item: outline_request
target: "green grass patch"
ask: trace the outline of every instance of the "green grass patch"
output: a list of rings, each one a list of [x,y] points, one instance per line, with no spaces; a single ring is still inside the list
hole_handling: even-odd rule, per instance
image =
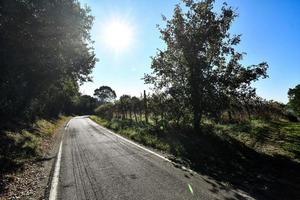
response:
[[[89,117],[91,118],[89,119],[91,119],[102,126],[107,127],[108,123],[108,121],[102,118],[98,117],[94,115],[93,115]]]
[[[120,119],[112,119],[111,121],[101,118],[97,116],[90,116],[90,118],[100,125],[115,131],[117,133],[128,138],[133,140],[146,146],[149,146],[157,149],[160,150],[168,152],[170,151],[170,146],[167,141],[167,140],[161,137],[158,137],[152,129],[152,126],[146,124],[142,122],[135,122],[131,120],[127,119],[122,120]]]
[[[239,124],[218,124],[214,127],[220,132],[224,134],[224,133],[229,135],[252,148],[263,153],[271,155],[276,155],[276,154],[288,157],[299,161],[300,149],[300,123],[291,122],[282,120],[272,121],[268,121],[255,119],[250,121]]]
[[[217,124],[209,120],[204,121],[203,124],[202,134],[212,134],[221,138],[230,137],[244,144],[258,152],[270,155],[279,155],[287,157],[291,159],[299,161],[300,149],[300,123],[296,123],[282,120],[274,121],[267,121],[258,119],[254,119],[247,122],[232,124]],[[199,135],[195,134],[188,134],[189,130],[178,130],[178,132],[173,129],[162,129],[151,124],[147,124],[143,121],[139,122],[127,119],[112,119],[111,121],[95,116],[91,116],[89,117],[97,123],[118,133],[142,144],[168,152],[180,157],[187,154],[186,149],[198,145],[194,142],[199,140]]]
[[[45,148],[43,144],[45,140],[50,140],[53,135],[59,127],[62,127],[65,122],[71,118],[64,116],[60,116],[58,119],[52,120],[41,119],[37,121],[29,127],[23,129],[15,130],[2,130],[0,137],[0,171],[13,170],[14,166],[17,167],[21,165],[27,161],[33,160],[41,156],[44,152]]]

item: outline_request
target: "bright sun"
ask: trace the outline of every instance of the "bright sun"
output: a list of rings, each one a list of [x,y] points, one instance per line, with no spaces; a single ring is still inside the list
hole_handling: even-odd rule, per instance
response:
[[[133,31],[131,26],[127,23],[122,21],[115,20],[108,23],[105,30],[104,31],[104,40],[108,47],[109,47],[115,51],[118,52],[126,50],[130,45],[132,43],[133,37]]]

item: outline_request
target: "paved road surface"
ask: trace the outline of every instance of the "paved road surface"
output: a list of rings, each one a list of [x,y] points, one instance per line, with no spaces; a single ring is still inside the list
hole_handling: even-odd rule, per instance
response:
[[[241,199],[240,194],[228,187],[202,176],[176,167],[171,163],[141,148],[118,137],[92,121],[86,117],[75,117],[69,123],[65,131],[62,148],[61,164],[57,194],[57,199],[70,200],[76,199],[81,200],[87,199],[92,200],[97,199],[109,200],[118,199],[123,200],[130,199],[134,200],[151,199],[155,200],[196,199],[204,200],[207,199]]]

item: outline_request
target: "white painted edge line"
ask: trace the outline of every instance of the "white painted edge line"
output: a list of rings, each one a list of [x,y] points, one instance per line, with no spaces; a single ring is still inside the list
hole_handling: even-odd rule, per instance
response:
[[[102,129],[103,129],[108,132],[121,139],[125,141],[138,147],[143,150],[148,152],[162,159],[171,163],[172,163],[174,162],[165,157],[148,149],[124,137],[117,134],[102,126],[98,124],[92,120],[91,120],[93,123]]]
[[[57,194],[57,188],[59,179],[60,165],[61,161],[61,157],[62,147],[63,138],[62,136],[62,140],[60,144],[59,150],[57,155],[57,159],[56,162],[53,176],[51,186],[49,198],[49,200],[56,200]]]
[[[62,148],[64,132],[62,135],[60,144],[59,148],[55,165],[55,167],[52,179],[50,191],[49,198],[49,200],[56,200],[57,194],[57,188],[59,180],[60,166],[61,160]],[[64,128],[65,132],[69,126],[69,124],[72,119],[70,119],[65,126]]]
[[[70,119],[66,125],[65,125],[64,129],[66,130],[69,126],[69,124],[71,120]]]

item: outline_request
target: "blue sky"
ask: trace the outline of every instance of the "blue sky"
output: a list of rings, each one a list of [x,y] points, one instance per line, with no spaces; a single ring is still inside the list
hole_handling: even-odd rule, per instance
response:
[[[165,47],[163,43],[160,39],[156,24],[162,24],[161,15],[163,14],[168,17],[172,16],[174,5],[180,1],[178,0],[81,0],[82,4],[86,4],[91,7],[93,16],[95,16],[95,20],[92,32],[92,38],[95,42],[94,44],[96,55],[100,59],[92,73],[94,82],[85,84],[80,88],[82,93],[92,95],[94,89],[102,85],[107,85],[112,87],[116,92],[118,96],[125,94],[135,95],[139,96],[144,89],[148,89],[149,86],[143,84],[143,74],[151,72],[150,66],[151,62],[150,56],[155,55],[156,49]],[[257,89],[258,95],[269,100],[271,99],[286,103],[288,101],[287,94],[288,89],[300,83],[300,10],[300,1],[296,0],[228,0],[227,3],[238,10],[239,16],[235,21],[231,29],[231,33],[242,34],[242,41],[238,48],[242,51],[247,53],[242,64],[248,65],[255,64],[265,61],[269,63],[268,78],[257,82],[253,84]],[[133,38],[130,45],[121,52],[117,53],[107,46],[103,32],[107,29],[107,25],[116,18],[128,25],[132,31]],[[216,0],[216,9],[220,6],[223,1]]]

